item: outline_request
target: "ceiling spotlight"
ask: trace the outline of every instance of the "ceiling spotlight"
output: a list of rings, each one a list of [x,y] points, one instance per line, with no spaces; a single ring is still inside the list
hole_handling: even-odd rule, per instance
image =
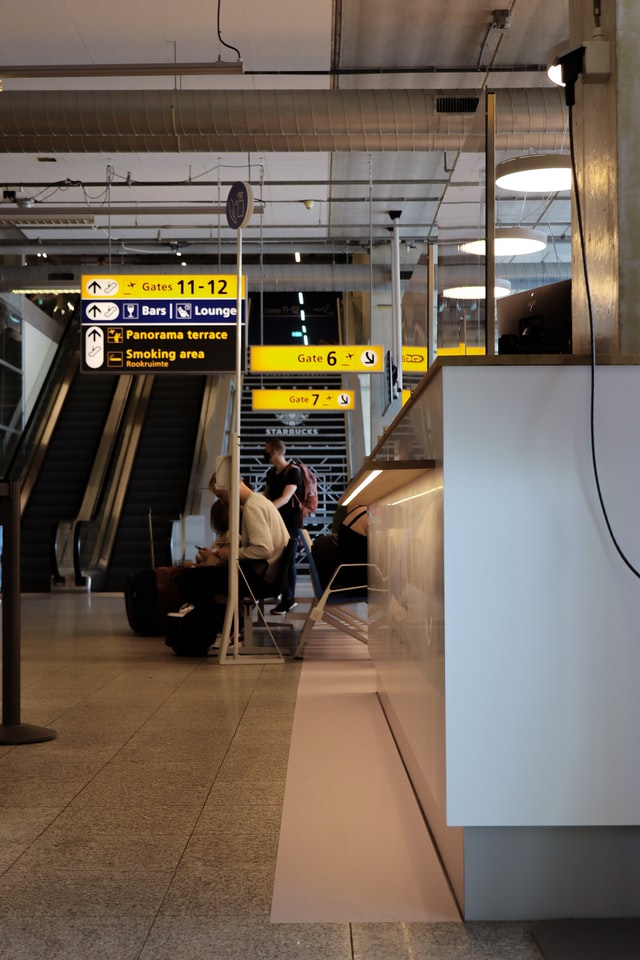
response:
[[[510,228],[496,228],[495,235],[494,256],[498,257],[517,256],[540,252],[546,248],[546,237],[541,231],[518,227]],[[486,246],[485,238],[481,238],[459,244],[459,251],[480,256],[485,256]]]
[[[402,210],[389,210],[388,213],[389,218],[393,221],[399,220],[402,214]]]
[[[585,82],[604,82],[609,78],[611,70],[611,55],[609,42],[601,29],[596,29],[590,40],[580,41],[566,40],[552,48],[547,57],[547,75],[552,82],[559,86],[575,85],[578,75],[582,74]]]
[[[306,199],[302,202],[307,210],[311,210],[314,206],[315,201],[312,199]]]
[[[547,155],[528,155],[505,160],[496,165],[496,182],[497,186],[515,193],[540,193],[549,194],[569,190],[572,183],[571,161],[569,155],[549,154]]]

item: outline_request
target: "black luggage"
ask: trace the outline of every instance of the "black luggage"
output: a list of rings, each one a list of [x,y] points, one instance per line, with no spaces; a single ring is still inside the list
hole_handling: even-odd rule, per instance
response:
[[[177,581],[181,567],[159,567],[145,569],[130,575],[125,583],[125,606],[129,625],[134,632],[143,636],[158,636],[166,634],[168,613],[179,609],[182,601]]]
[[[166,645],[172,649],[176,655],[187,657],[206,657],[210,647],[214,644],[224,613],[224,606],[220,611],[210,608],[203,609],[194,607],[190,604],[185,604],[180,610],[169,614],[166,618]]]

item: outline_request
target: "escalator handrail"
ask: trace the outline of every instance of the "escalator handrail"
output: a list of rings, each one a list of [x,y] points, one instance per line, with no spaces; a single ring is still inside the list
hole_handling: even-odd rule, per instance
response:
[[[77,579],[105,577],[108,568],[117,533],[145,416],[148,407],[154,380],[153,375],[146,374],[135,377],[126,413],[120,427],[118,443],[113,455],[110,470],[111,485],[106,491],[97,514],[88,522],[81,518],[77,521],[74,533],[74,551],[78,551],[75,573]],[[83,562],[82,551],[82,534],[87,528],[95,532],[95,538],[90,557]]]
[[[73,314],[65,329],[36,401],[17,445],[6,467],[5,477],[20,480],[21,498],[20,510],[22,515],[28,502],[45,455],[48,444],[62,409],[71,384],[79,367],[80,359],[78,325]]]

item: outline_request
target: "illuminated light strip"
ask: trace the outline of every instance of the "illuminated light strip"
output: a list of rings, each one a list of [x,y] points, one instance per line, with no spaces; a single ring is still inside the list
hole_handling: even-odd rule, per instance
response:
[[[343,501],[342,505],[347,506],[357,495],[380,475],[383,471],[379,469],[378,470],[374,470],[367,476],[366,476],[350,495]]]
[[[22,288],[16,288],[11,291],[14,294],[32,295],[41,294],[78,294],[81,292],[80,287],[24,287]]]
[[[436,492],[444,490],[443,484],[437,485],[419,493],[410,495],[394,501],[391,501],[390,506],[394,506],[429,495]]]

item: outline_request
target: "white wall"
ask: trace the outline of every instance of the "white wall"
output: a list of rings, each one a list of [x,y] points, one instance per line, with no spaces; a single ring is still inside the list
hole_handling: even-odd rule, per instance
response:
[[[589,367],[559,366],[461,368],[444,370],[445,584],[447,743],[447,806],[449,823],[469,825],[619,825],[640,823],[640,766],[637,761],[640,661],[640,582],[618,557],[607,533],[596,497],[589,445]],[[606,366],[597,369],[596,440],[602,487],[612,526],[632,561],[640,568],[640,366]]]

